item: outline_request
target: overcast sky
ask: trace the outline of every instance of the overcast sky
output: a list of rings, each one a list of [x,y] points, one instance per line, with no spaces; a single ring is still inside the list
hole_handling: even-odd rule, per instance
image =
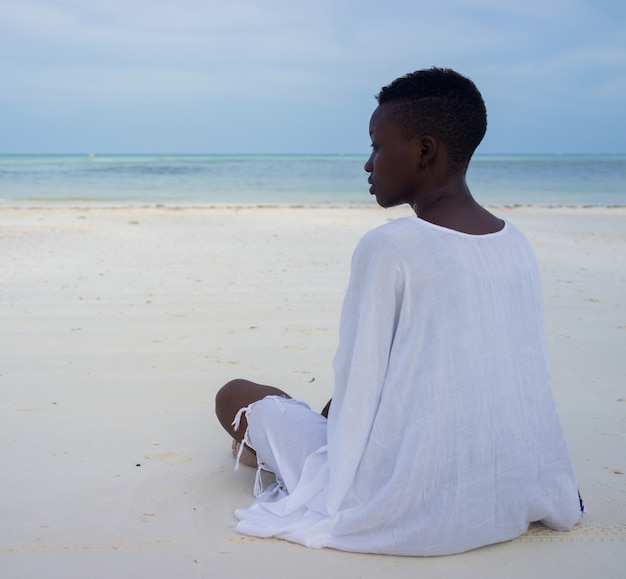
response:
[[[313,0],[0,0],[0,154],[28,153],[365,153],[369,147],[368,124],[379,88],[401,74],[435,65],[453,68],[475,80],[486,102],[489,116],[488,135],[478,151],[485,153],[626,153],[626,2],[622,0]]]

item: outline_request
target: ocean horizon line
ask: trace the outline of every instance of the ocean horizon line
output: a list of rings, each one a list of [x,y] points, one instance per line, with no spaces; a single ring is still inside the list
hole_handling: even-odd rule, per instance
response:
[[[44,153],[0,153],[0,158],[33,157],[73,157],[102,158],[113,157],[117,158],[126,157],[180,158],[199,157],[232,158],[304,158],[311,157],[324,158],[369,157],[369,151],[361,153],[194,153],[174,153],[162,152],[154,153],[150,152],[134,153],[112,152],[92,152]],[[509,159],[522,157],[529,158],[552,157],[552,158],[585,157],[603,158],[610,157],[626,157],[626,152],[618,153],[612,152],[600,153],[596,152],[592,153],[579,152],[575,153],[556,153],[552,152],[546,153],[526,153],[522,152],[494,153],[479,152],[473,155],[472,159],[487,158],[491,159],[500,157]]]

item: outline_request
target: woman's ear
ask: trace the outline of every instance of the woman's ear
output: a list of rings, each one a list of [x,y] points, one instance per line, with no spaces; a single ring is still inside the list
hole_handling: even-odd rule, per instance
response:
[[[428,164],[433,160],[436,155],[438,147],[438,144],[436,139],[430,135],[424,135],[420,137],[419,146],[420,144],[420,161],[419,166],[420,170],[425,169]]]

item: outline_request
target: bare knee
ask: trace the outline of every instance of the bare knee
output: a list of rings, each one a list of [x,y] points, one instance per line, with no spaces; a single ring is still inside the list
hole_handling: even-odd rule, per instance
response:
[[[217,417],[222,425],[236,440],[240,441],[247,427],[245,416],[242,416],[239,430],[235,432],[232,425],[235,417],[239,410],[269,395],[290,396],[280,389],[271,386],[263,385],[244,379],[235,379],[230,381],[220,388],[216,395],[215,404],[215,409]]]
[[[218,390],[215,399],[215,412],[220,422],[225,429],[230,431],[232,423],[236,414],[242,406],[238,406],[241,398],[241,391],[244,389],[242,383],[247,381],[236,379],[228,382]]]
[[[235,379],[228,382],[221,387],[218,391],[215,398],[216,407],[216,411],[220,408],[224,406],[232,396],[232,392],[237,388],[237,384],[241,381],[239,379]]]

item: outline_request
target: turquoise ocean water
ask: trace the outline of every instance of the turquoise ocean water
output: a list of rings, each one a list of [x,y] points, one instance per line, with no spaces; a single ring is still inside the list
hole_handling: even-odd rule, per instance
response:
[[[0,205],[20,202],[70,203],[169,204],[375,204],[368,192],[367,176],[363,169],[366,155],[265,155],[261,156],[227,155],[43,155],[0,156]],[[481,203],[493,205],[626,205],[626,155],[567,155],[497,156],[483,155],[474,157],[468,173],[468,182],[474,195]]]

